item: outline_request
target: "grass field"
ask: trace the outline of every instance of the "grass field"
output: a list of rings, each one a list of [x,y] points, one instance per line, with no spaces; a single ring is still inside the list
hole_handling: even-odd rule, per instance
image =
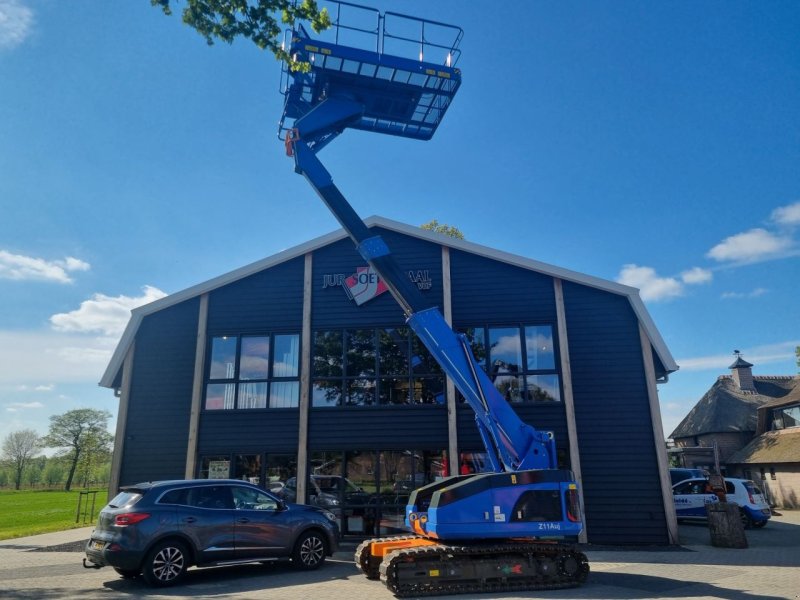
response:
[[[94,514],[92,518],[87,510],[87,522],[84,523],[82,507],[80,521],[75,523],[78,504],[79,492],[84,490],[74,490],[69,492],[42,490],[0,491],[0,540],[21,537],[91,525],[96,521],[97,513],[107,502],[107,489],[100,489],[96,495]],[[91,495],[83,497],[82,506],[89,497],[89,509],[91,509]]]

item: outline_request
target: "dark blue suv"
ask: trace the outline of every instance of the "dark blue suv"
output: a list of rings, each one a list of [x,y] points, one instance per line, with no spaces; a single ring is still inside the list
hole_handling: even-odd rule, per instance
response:
[[[189,566],[209,566],[267,561],[288,557],[298,569],[316,569],[338,548],[339,533],[335,515],[321,508],[288,503],[251,484],[236,480],[204,480],[148,482],[125,487],[100,513],[97,525],[87,545],[84,563],[88,568],[113,567],[122,577],[131,578],[140,575],[151,585],[166,586],[179,583]]]

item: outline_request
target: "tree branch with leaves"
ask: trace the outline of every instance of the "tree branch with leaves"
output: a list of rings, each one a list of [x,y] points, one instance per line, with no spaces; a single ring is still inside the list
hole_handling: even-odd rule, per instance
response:
[[[2,455],[11,465],[14,475],[14,482],[16,491],[20,489],[23,474],[26,467],[39,450],[39,437],[35,431],[31,429],[25,429],[18,431],[12,432],[7,435],[3,443],[2,450]]]
[[[284,27],[293,27],[299,22],[308,22],[317,34],[331,26],[331,18],[326,8],[320,10],[315,0],[304,0],[300,2],[289,0],[183,0],[186,4],[182,11],[182,21],[197,31],[212,46],[215,40],[220,40],[230,44],[238,37],[249,39],[261,49],[271,51],[277,59],[286,62],[292,70],[308,72],[309,64],[295,61],[281,45],[280,37]],[[161,8],[166,15],[172,15],[172,7],[178,0],[151,0],[151,5]]]

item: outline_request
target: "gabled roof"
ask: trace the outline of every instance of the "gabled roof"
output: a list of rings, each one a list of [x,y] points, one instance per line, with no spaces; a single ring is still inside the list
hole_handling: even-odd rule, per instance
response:
[[[551,265],[470,242],[377,216],[373,216],[364,220],[368,227],[377,227],[470,253],[561,279],[577,283],[627,297],[633,309],[646,333],[655,352],[667,373],[677,371],[678,367],[643,303],[636,288]],[[348,237],[342,228],[279,253],[160,299],[132,310],[132,316],[99,383],[103,387],[113,387],[116,376],[144,317],[169,307],[206,293]]]
[[[758,436],[742,449],[737,452],[728,459],[728,464],[800,463],[800,428],[793,428],[776,431],[770,431]]]
[[[790,376],[752,376],[756,393],[742,391],[730,375],[720,376],[714,384],[681,422],[669,437],[676,439],[711,433],[738,432],[756,432],[758,408],[778,398],[782,398],[793,392],[798,380]]]

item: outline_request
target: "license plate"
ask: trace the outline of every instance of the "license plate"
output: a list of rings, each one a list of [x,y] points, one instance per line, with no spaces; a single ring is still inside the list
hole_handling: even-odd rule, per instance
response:
[[[98,550],[102,550],[104,546],[104,542],[95,540],[91,542],[91,545],[92,549]]]

